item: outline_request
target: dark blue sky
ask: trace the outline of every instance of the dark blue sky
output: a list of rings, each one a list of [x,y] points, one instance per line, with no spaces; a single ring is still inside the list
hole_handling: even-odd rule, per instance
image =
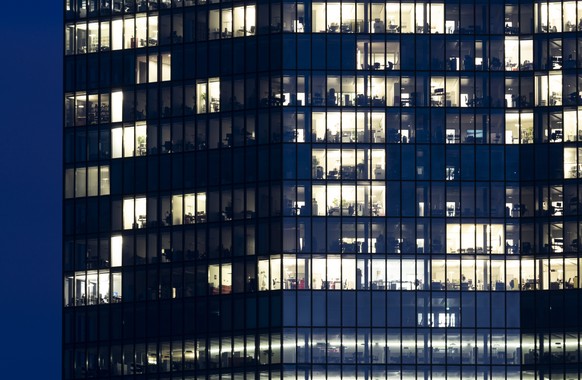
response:
[[[62,86],[62,13],[63,1],[45,0],[3,2],[0,23],[0,120],[0,330],[2,340],[0,350],[3,378],[42,379],[59,379],[61,375],[61,208]]]

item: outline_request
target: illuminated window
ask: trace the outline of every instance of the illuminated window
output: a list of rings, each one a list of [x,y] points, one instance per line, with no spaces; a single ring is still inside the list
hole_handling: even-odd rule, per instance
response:
[[[190,193],[192,194],[176,195],[172,196],[172,205],[171,220],[173,225],[186,224],[190,224],[206,222],[206,193]]]
[[[465,224],[447,224],[446,230],[447,238],[447,253],[453,253],[482,254],[501,253],[505,253],[505,241],[503,224]]]
[[[123,200],[123,229],[141,228],[145,228],[146,226],[147,217],[146,199],[145,197],[138,197],[134,198],[127,198]]]
[[[364,8],[363,4],[353,3],[313,3],[312,8],[312,32],[345,33],[358,33],[364,31]]]
[[[220,82],[219,78],[210,78],[208,82],[204,81],[198,81],[196,86],[197,96],[197,113],[216,112],[220,111]]]
[[[228,263],[229,264],[223,264],[209,265],[208,270],[208,281],[209,291],[211,295],[224,294],[230,294],[232,291],[232,264]]]
[[[533,127],[533,113],[530,112],[512,113],[507,112],[506,115],[506,124],[505,139],[507,144],[515,144],[519,143],[524,144],[530,144],[534,142]]]
[[[106,270],[100,270],[80,271],[70,275],[65,276],[64,283],[64,303],[66,307],[94,305],[100,304],[117,303],[122,301],[122,274],[119,272],[112,272],[108,269]]]
[[[569,179],[574,178],[578,178],[582,177],[582,149],[578,148],[564,147],[564,178]]]
[[[557,106],[562,105],[562,74],[559,72],[552,72],[548,75],[535,75],[535,106]]]
[[[123,117],[123,91],[116,91],[111,93],[111,122],[121,122]]]
[[[109,166],[91,166],[89,167],[85,167],[73,169],[67,169],[65,172],[65,198],[81,197],[103,195],[109,195],[110,185],[109,170]]]
[[[114,128],[112,128],[111,133],[112,144],[111,157],[114,158],[140,156],[144,156],[147,152],[147,127],[144,121],[143,123],[136,123],[135,126],[129,126]]]

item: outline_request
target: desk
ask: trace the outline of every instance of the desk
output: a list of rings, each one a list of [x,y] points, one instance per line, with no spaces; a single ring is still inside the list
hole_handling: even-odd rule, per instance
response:
[[[315,106],[323,106],[323,96],[322,98],[320,94],[315,94],[312,99],[312,105]]]
[[[535,281],[532,279],[526,279],[525,282],[522,287],[523,290],[535,290],[536,286],[535,285]]]
[[[341,209],[338,207],[330,207],[328,211],[328,216],[353,216],[353,211],[351,215],[350,214],[348,208],[342,207]]]
[[[576,27],[575,23],[570,22],[572,21],[567,21],[565,25],[564,30],[566,32],[572,32],[576,31]]]
[[[444,287],[442,283],[440,282],[433,281],[432,283],[431,281],[431,290],[435,290],[439,291],[444,290]]]
[[[138,156],[145,156],[147,153],[147,148],[144,143],[140,143],[137,147],[136,151]]]
[[[328,32],[332,32],[333,33],[338,32],[339,28],[339,24],[337,23],[331,23],[328,29]]]
[[[362,242],[356,241],[350,242],[343,240],[341,241],[342,253],[359,253],[361,252]]]
[[[377,280],[371,282],[371,289],[374,290],[385,290],[386,286],[383,280]]]
[[[335,280],[327,281],[323,281],[322,279],[321,289],[341,289],[341,280],[336,279]]]
[[[506,61],[505,66],[506,71],[517,71],[518,69],[518,64],[516,63],[507,62]]]
[[[458,135],[455,133],[451,134],[447,134],[446,139],[447,144],[458,143],[460,143],[460,135]],[[453,216],[454,214],[454,209],[453,211]]]
[[[556,93],[552,93],[552,95],[550,95],[550,99],[549,104],[551,106],[556,106],[561,105],[562,101],[562,98],[560,94]]]
[[[289,278],[284,281],[284,289],[297,289],[297,280],[293,278]]]
[[[386,290],[415,290],[416,286],[414,282],[412,281],[411,281],[390,280],[386,282]],[[375,285],[377,290],[378,289],[383,289],[384,285],[382,281],[378,281],[374,282],[373,280],[372,284],[372,288],[373,290]]]
[[[435,106],[440,107],[444,105],[444,98],[445,92],[444,94],[444,89],[440,88],[436,88],[431,94],[431,106]]]
[[[511,35],[515,34],[519,34],[519,28],[517,27],[509,26],[505,26],[505,34],[511,34]]]
[[[341,179],[354,180],[356,179],[356,174],[355,167],[353,166],[342,166],[341,169]]]
[[[403,97],[400,100],[400,106],[403,107],[408,107],[412,106],[413,103],[411,98],[407,98]],[[397,103],[396,101],[395,103]]]
[[[383,98],[374,97],[373,99],[372,97],[372,106],[378,107],[385,106],[385,99]]]
[[[351,33],[353,31],[351,25],[352,24],[346,23],[342,23],[341,28],[341,32],[344,33]]]
[[[363,95],[364,94],[358,94],[356,97],[356,105],[359,106],[369,106],[371,101],[371,97]]]
[[[562,68],[563,60],[562,56],[551,56],[550,61],[549,69],[560,69]]]
[[[387,33],[396,33],[400,32],[400,26],[395,24],[389,24],[388,26]]]
[[[352,132],[342,132],[341,137],[341,142],[344,143],[355,143],[356,141],[356,134]]]
[[[339,172],[335,169],[333,170],[328,172],[327,179],[340,179],[340,177]]]
[[[219,100],[216,98],[212,98],[210,104],[211,108],[211,112],[219,112],[220,108]]]
[[[206,222],[206,213],[202,211],[198,212],[196,212],[196,222],[200,223],[201,222]]]
[[[189,214],[186,214],[184,217],[184,224],[193,224],[195,223],[195,219],[193,215]]]
[[[457,282],[448,282],[446,286],[447,290],[455,290],[457,291],[461,289],[460,284]]]

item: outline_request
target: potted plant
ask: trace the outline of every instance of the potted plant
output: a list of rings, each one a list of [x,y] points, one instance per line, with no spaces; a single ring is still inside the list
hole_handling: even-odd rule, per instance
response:
[[[200,99],[200,103],[198,109],[198,113],[203,113],[207,112],[207,106],[206,104],[207,94],[204,92],[199,95]]]
[[[145,136],[139,135],[141,136],[137,136],[137,154],[140,155],[145,155],[146,153],[146,140]]]

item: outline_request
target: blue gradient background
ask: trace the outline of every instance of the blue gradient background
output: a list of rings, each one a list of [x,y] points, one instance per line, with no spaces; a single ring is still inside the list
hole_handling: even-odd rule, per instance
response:
[[[0,348],[1,378],[6,379],[59,379],[61,375],[61,184],[62,128],[62,19],[64,2],[52,0],[3,1],[0,19],[0,273],[0,330],[2,341]]]

